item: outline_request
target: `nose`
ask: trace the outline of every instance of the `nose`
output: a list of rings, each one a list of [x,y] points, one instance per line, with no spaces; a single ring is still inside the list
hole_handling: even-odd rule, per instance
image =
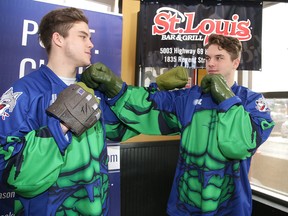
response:
[[[206,67],[212,67],[216,64],[215,63],[212,59],[207,60],[206,58]]]
[[[91,50],[94,46],[94,45],[90,39],[89,43],[89,47]]]

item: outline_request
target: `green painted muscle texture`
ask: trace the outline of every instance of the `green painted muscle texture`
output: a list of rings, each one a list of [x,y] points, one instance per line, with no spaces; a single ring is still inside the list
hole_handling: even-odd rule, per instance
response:
[[[64,156],[60,153],[59,149],[50,133],[46,133],[50,136],[37,136],[38,131],[33,131],[27,134],[23,140],[19,139],[25,147],[22,153],[17,155],[17,158],[21,159],[21,163],[17,163],[13,164],[9,176],[7,180],[8,184],[12,186],[19,195],[29,198],[40,194],[48,189],[52,197],[54,193],[60,193],[58,189],[65,188],[71,191],[72,195],[66,198],[57,211],[57,215],[79,215],[75,212],[81,212],[81,215],[102,215],[102,201],[107,200],[109,185],[108,174],[100,174],[101,164],[108,166],[108,158],[103,155],[104,144],[102,127],[98,121],[95,126],[79,137],[73,136],[73,140],[67,150]],[[87,203],[87,190],[84,186],[92,182],[96,182],[102,187],[93,187],[93,200]],[[0,152],[7,155],[7,160],[12,152],[5,152],[1,147]],[[15,210],[20,211],[21,207],[20,201],[15,207]],[[84,140],[91,145],[84,145],[80,142]],[[47,127],[39,130],[48,132]],[[25,140],[29,140],[30,145],[28,146]],[[96,137],[94,130],[98,131]],[[108,125],[106,129],[111,129]],[[11,141],[15,142],[15,139],[11,139]],[[83,187],[79,187],[82,183]],[[39,166],[34,166],[35,163]]]
[[[249,92],[245,89],[239,89],[238,94],[242,93],[241,98],[232,94],[226,99],[216,101],[209,95],[202,92],[201,88],[195,86],[194,88],[176,91],[154,91],[149,88],[134,87],[128,86],[126,92],[117,100],[112,109],[121,121],[137,131],[150,135],[181,134],[180,147],[180,152],[173,184],[168,205],[167,214],[172,215],[203,215],[207,216],[218,215],[247,215],[250,210],[251,197],[246,192],[250,190],[248,177],[242,173],[249,169],[250,159],[258,147],[269,135],[274,125],[267,111],[258,111],[256,100],[262,100],[261,95]],[[246,99],[248,93],[252,95],[251,99]],[[246,107],[241,104],[242,100]]]

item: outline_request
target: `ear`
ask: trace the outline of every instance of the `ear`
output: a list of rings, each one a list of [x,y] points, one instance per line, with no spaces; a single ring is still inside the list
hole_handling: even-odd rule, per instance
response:
[[[63,43],[64,40],[62,39],[64,39],[62,35],[61,36],[58,32],[54,32],[52,35],[52,44],[54,44],[59,47],[61,47]]]
[[[233,60],[233,66],[236,70],[237,69],[240,63],[240,58],[236,58],[238,59]]]

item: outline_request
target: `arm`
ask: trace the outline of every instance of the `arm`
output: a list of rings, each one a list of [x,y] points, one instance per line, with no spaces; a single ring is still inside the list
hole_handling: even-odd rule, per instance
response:
[[[122,88],[123,82],[121,78],[117,76],[105,65],[101,63],[95,63],[89,67],[82,73],[81,77],[81,81],[85,83],[87,86],[96,90],[96,89],[104,93],[107,97],[112,98],[119,94]],[[186,69],[182,67],[178,66],[178,67],[173,68],[161,75],[157,77],[156,82],[160,90],[171,90],[177,88],[183,88],[187,84],[188,80],[188,73]]]
[[[30,131],[24,138],[15,137],[11,136],[7,137],[7,142],[5,146],[0,148],[0,155],[4,155],[4,161],[6,165],[3,171],[2,181],[8,183],[14,190],[18,194],[24,197],[33,197],[40,194],[45,191],[56,182],[62,165],[64,163],[64,159],[48,128],[46,127],[37,130]],[[12,157],[14,147],[21,146],[21,150],[17,154]]]
[[[137,131],[144,134],[151,135],[171,135],[178,134],[180,130],[180,124],[177,119],[175,111],[177,104],[175,103],[175,99],[181,91],[168,92],[164,91],[158,91],[155,89],[139,87],[128,86],[122,95],[116,100],[112,100],[114,99],[108,101],[113,111],[122,122]]]
[[[35,99],[31,101],[26,92],[15,87],[10,89],[11,93],[5,92],[1,98],[1,103],[6,103],[5,108],[14,105],[12,109],[1,110],[5,113],[6,118],[0,120],[0,182],[5,183],[11,186],[17,194],[26,197],[32,197],[41,193],[54,184],[58,176],[61,166],[63,163],[63,157],[60,152],[59,148],[47,127],[40,129],[40,125],[45,123],[44,116],[43,101],[40,99]],[[47,126],[49,121],[51,125],[54,125],[54,131],[58,131],[59,137],[63,137],[63,142],[68,144],[69,142],[65,139],[61,129],[59,121],[55,120],[47,120],[46,123]],[[42,122],[39,118],[40,113],[35,113],[33,109],[42,110],[41,116],[42,118]],[[34,104],[34,106],[30,108],[29,104]],[[17,98],[14,96],[18,94]],[[33,129],[38,129],[37,131]]]
[[[106,132],[106,138],[107,138],[112,141],[118,142],[120,141],[124,141],[130,138],[139,135],[141,131],[142,133],[144,129],[140,126],[146,125],[150,125],[142,121],[145,121],[145,117],[140,117],[140,119],[136,119],[139,117],[137,112],[135,113],[130,116],[125,116],[125,114],[123,115],[127,118],[122,118],[122,111],[118,111],[123,109],[119,106],[116,107],[111,104],[112,100],[109,100],[105,101],[104,99],[105,97],[102,92],[96,91],[96,95],[100,96],[104,100],[101,100],[101,106]],[[127,87],[126,84],[123,84],[123,93],[126,92]],[[129,108],[128,110],[124,108],[125,112],[129,112]],[[120,113],[121,114],[121,118],[119,114],[118,116],[115,115]],[[157,126],[157,122],[153,125]],[[118,97],[114,97],[113,100],[117,98]],[[158,119],[156,118],[152,118],[156,120]],[[140,124],[140,121],[141,123],[143,122],[144,124]],[[162,134],[159,131],[158,134]],[[145,131],[146,129],[148,127],[145,127]],[[139,132],[137,129],[141,130]],[[146,109],[150,109],[152,108],[148,108]],[[150,128],[150,132],[151,134],[151,130]],[[136,98],[139,99],[139,97]]]
[[[69,139],[64,136],[59,119],[49,117],[45,114],[45,110],[50,99],[44,100],[45,96],[36,93],[36,97],[29,95],[29,91],[25,87],[19,88],[19,85],[10,91],[9,96],[7,92],[1,97],[1,103],[7,103],[11,100],[11,96],[18,94],[18,98],[15,97],[13,103],[13,109],[6,110],[6,118],[0,121],[0,172],[1,180],[7,183],[13,187],[17,193],[25,197],[32,197],[41,193],[51,186],[56,181],[65,157],[64,154],[65,150],[71,141],[71,132],[67,132]]]
[[[155,105],[156,102],[147,100],[149,96],[155,89],[151,91],[144,88],[134,88],[130,86],[128,90],[126,85],[120,78],[115,76],[111,70],[101,63],[96,63],[84,71],[80,79],[90,87],[97,88],[110,98],[106,101],[111,107],[117,100],[117,104],[111,108],[120,120],[126,125],[141,133],[150,134],[172,134],[178,131],[178,124],[175,115],[166,113],[164,109],[160,111]],[[187,71],[182,67],[177,67],[170,70],[157,78],[158,88],[166,90],[184,87],[188,79]],[[173,93],[170,93],[170,96],[165,97],[167,104],[173,105]],[[124,96],[120,96],[124,93]]]
[[[100,92],[95,90],[95,94],[101,98],[102,98],[101,103],[101,107],[106,133],[106,138],[112,141],[118,142],[127,140],[128,139],[135,136],[139,135],[139,132],[130,127],[129,127],[122,122],[117,118],[115,114],[108,105],[105,100],[105,96]]]
[[[218,124],[218,135],[219,147],[224,155],[228,158],[233,159],[244,159],[252,156],[256,148],[266,140],[270,134],[274,125],[274,124],[270,116],[269,110],[266,103],[266,109],[262,110],[258,109],[257,102],[261,100],[265,105],[264,97],[259,94],[250,91],[244,92],[241,98],[235,95],[227,85],[222,75],[216,74],[218,75],[206,75],[201,82],[201,87],[205,93],[210,93],[212,97],[218,104],[218,115],[219,119]],[[241,92],[237,94],[241,94]]]
[[[237,106],[233,106],[228,110],[224,112],[219,112],[219,134],[218,132],[220,146],[219,146],[226,157],[234,159],[244,159],[253,155],[258,147],[267,140],[274,126],[274,123],[271,118],[269,109],[267,109],[260,111],[256,105],[256,101],[265,99],[259,94],[253,93],[250,92],[246,101],[242,101],[243,104]],[[225,110],[224,106],[222,106],[221,110]]]

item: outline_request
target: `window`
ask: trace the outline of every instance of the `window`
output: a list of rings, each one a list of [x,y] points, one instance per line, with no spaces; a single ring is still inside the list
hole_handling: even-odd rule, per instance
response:
[[[288,213],[288,173],[287,169],[288,165],[288,81],[286,77],[288,72],[286,64],[288,57],[288,43],[286,37],[288,29],[284,27],[287,19],[288,3],[267,3],[266,8],[264,3],[263,11],[262,40],[262,71],[245,71],[243,74],[239,73],[246,82],[246,86],[257,92],[262,92],[267,100],[271,110],[271,115],[276,124],[270,136],[266,142],[259,147],[252,160],[249,176],[254,198],[255,199],[264,203],[280,209]]]
[[[271,115],[275,123],[275,126],[268,140],[258,148],[252,159],[251,167],[249,175],[252,188],[260,197],[265,197],[266,201],[273,200],[271,205],[275,206],[276,204],[283,203],[287,206],[288,198],[288,174],[287,170],[288,164],[288,92],[274,92],[264,94],[271,110]],[[288,211],[284,209],[279,205],[280,210]],[[282,97],[285,93],[286,97]]]

